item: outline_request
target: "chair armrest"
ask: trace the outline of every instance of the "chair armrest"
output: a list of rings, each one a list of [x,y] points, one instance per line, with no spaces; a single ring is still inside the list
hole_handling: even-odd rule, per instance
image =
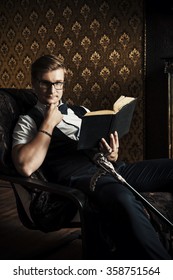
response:
[[[79,210],[84,209],[86,201],[86,197],[84,193],[77,189],[75,189],[58,184],[55,183],[45,182],[38,179],[34,179],[29,177],[13,176],[6,175],[0,174],[0,180],[2,180],[8,182],[12,184],[18,184],[22,186],[26,187],[32,190],[37,189],[43,191],[45,191],[57,194],[61,196],[66,197],[73,201],[75,203]]]

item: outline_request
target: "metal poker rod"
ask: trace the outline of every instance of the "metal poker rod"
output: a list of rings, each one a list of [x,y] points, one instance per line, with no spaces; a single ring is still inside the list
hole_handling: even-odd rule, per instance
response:
[[[109,162],[105,156],[101,153],[97,153],[94,157],[94,159],[95,163],[96,163],[106,171],[111,174],[117,179],[127,186],[135,195],[141,199],[146,206],[147,206],[155,213],[161,218],[172,228],[173,228],[173,223],[169,220],[157,209],[148,201],[137,191],[116,171],[111,162]]]

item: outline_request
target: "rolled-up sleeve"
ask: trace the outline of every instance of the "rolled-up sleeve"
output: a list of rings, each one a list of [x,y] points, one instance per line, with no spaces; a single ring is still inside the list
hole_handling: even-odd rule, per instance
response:
[[[37,132],[37,128],[35,123],[33,119],[26,115],[27,116],[23,116],[21,115],[14,129],[13,134],[13,138],[12,147],[13,147],[19,144],[25,144],[31,141],[36,134]]]

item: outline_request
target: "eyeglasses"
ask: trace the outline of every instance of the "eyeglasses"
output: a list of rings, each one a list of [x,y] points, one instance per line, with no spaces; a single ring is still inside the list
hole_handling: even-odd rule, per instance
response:
[[[57,82],[53,83],[46,80],[38,80],[39,86],[41,89],[46,90],[50,89],[53,85],[55,89],[56,90],[62,90],[64,86],[64,82]]]

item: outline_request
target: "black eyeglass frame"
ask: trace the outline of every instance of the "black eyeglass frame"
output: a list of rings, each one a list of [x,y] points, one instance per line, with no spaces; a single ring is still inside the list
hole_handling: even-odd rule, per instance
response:
[[[55,90],[62,90],[64,86],[65,82],[59,82],[61,81],[55,82],[54,83],[46,80],[38,80],[39,86],[42,90],[43,89],[47,90],[53,86],[54,86]]]

